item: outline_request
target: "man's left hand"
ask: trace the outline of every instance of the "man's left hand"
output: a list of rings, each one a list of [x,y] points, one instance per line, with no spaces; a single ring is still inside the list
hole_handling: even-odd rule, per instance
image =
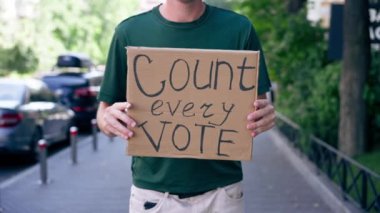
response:
[[[266,99],[258,99],[253,103],[254,107],[256,110],[248,115],[247,117],[248,121],[247,128],[251,132],[251,136],[254,137],[261,133],[270,129],[275,126],[275,117],[276,117],[274,108],[270,102]]]

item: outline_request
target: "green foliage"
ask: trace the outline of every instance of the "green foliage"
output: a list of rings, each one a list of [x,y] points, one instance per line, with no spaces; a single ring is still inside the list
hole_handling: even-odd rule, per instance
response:
[[[259,0],[253,1],[245,0],[239,7],[240,12],[248,16],[252,21],[261,40],[265,52],[271,78],[277,85],[277,93],[276,106],[277,110],[288,116],[308,132],[312,133],[318,137],[336,147],[338,139],[339,113],[339,78],[342,67],[340,62],[330,62],[326,59],[327,43],[325,38],[326,32],[317,25],[313,25],[306,20],[305,9],[295,14],[287,13],[287,1],[279,0]],[[380,59],[380,52],[373,53],[371,70],[365,94],[368,106],[369,122],[369,139],[373,149],[380,147]]]
[[[378,174],[380,174],[380,164],[379,166],[380,158],[380,151],[374,151],[376,152],[372,152],[360,155],[354,158],[358,161],[358,162],[362,164],[367,166],[370,169]],[[379,186],[380,188],[380,185]]]
[[[38,59],[35,54],[32,48],[28,47],[25,47],[20,44],[16,44],[14,47],[7,49],[1,49],[0,47],[0,76],[3,76],[8,73],[5,71],[16,71],[22,74],[34,71],[37,67],[38,63]]]
[[[111,1],[105,0],[67,0],[57,4],[49,0],[42,0],[40,4],[45,5],[45,14],[54,24],[50,32],[64,47],[67,51],[82,52],[88,54],[99,63],[104,63],[107,55],[108,46],[117,23],[126,18],[137,8],[137,0],[131,0],[130,1],[116,0]]]
[[[237,0],[204,0],[206,3],[211,5],[216,6],[221,8],[230,9],[237,3]]]
[[[368,83],[365,90],[365,96],[367,103],[368,107],[369,123],[369,130],[368,128],[370,144],[369,149],[376,149],[374,148],[380,149],[380,59],[379,61],[380,55],[380,51],[372,53],[372,63],[371,69],[369,74]]]
[[[332,145],[337,146],[339,115],[339,80],[341,68],[341,63],[334,63],[328,65],[322,69],[317,72],[314,78],[313,87],[310,96],[307,100],[307,105],[309,106],[310,110],[307,118],[304,122],[307,128],[311,130],[315,136],[324,140],[328,142]]]
[[[8,73],[14,70],[21,73],[32,68],[34,72],[36,67],[31,65],[36,62],[35,58],[23,58],[28,63],[24,65],[17,63],[11,63],[14,57],[21,57],[21,55],[38,56],[39,69],[50,69],[55,62],[57,55],[66,52],[81,52],[87,54],[94,59],[95,63],[104,63],[106,59],[110,42],[115,28],[118,23],[132,14],[137,8],[138,0],[114,0],[110,1],[106,0],[69,0],[61,1],[41,0],[35,2],[34,10],[35,14],[30,17],[12,17],[12,19],[6,17],[0,16],[0,23],[2,23],[2,29],[0,33],[0,43],[7,53],[0,56],[0,61],[2,73]],[[10,63],[13,64],[12,67],[2,65]],[[8,53],[12,47],[14,55]]]
[[[307,21],[305,10],[301,10],[298,14],[289,14],[287,11],[287,1],[278,0],[260,1],[250,1],[246,0],[242,5],[241,11],[250,17],[259,35],[266,54],[267,62],[269,66],[271,79],[278,84],[278,93],[276,105],[277,110],[284,113],[306,130],[312,133],[333,145],[336,145],[339,119],[339,95],[338,91],[339,75],[341,67],[340,63],[334,64],[329,64],[326,58],[327,43],[324,38],[325,31],[317,26],[313,26]]]

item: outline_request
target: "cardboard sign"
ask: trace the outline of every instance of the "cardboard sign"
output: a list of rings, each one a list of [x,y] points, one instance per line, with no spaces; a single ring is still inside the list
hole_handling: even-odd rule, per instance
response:
[[[127,114],[136,120],[137,126],[133,129],[135,136],[128,141],[128,155],[145,156],[233,160],[250,160],[252,153],[252,138],[246,127],[248,114],[253,111],[253,103],[257,96],[259,57],[259,52],[253,51],[239,51],[159,48],[127,47],[128,70],[127,83],[127,99],[133,106]]]

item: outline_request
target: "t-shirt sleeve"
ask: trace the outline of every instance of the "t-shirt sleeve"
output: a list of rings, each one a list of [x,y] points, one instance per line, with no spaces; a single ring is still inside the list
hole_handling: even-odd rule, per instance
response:
[[[106,64],[105,72],[104,76],[98,97],[98,100],[111,104],[117,102],[121,102],[126,101],[126,74],[127,70],[126,55],[126,48],[127,44],[126,40],[121,33],[116,30],[114,34],[111,42]]]
[[[269,91],[271,86],[270,80],[268,75],[265,57],[259,40],[256,33],[256,32],[252,25],[251,28],[246,47],[246,50],[249,50],[260,51],[259,73],[258,88],[258,93],[259,95],[264,94],[264,93]]]

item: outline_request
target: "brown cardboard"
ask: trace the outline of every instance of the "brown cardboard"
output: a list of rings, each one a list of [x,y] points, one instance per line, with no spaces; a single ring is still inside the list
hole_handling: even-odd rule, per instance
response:
[[[138,125],[133,129],[135,136],[128,141],[128,154],[136,156],[148,156],[209,159],[228,160],[250,160],[252,153],[252,139],[249,132],[246,128],[248,113],[253,111],[253,103],[257,96],[259,57],[259,51],[238,51],[214,50],[127,47],[128,74],[127,79],[127,100],[134,106],[128,111],[128,115],[135,119]]]

